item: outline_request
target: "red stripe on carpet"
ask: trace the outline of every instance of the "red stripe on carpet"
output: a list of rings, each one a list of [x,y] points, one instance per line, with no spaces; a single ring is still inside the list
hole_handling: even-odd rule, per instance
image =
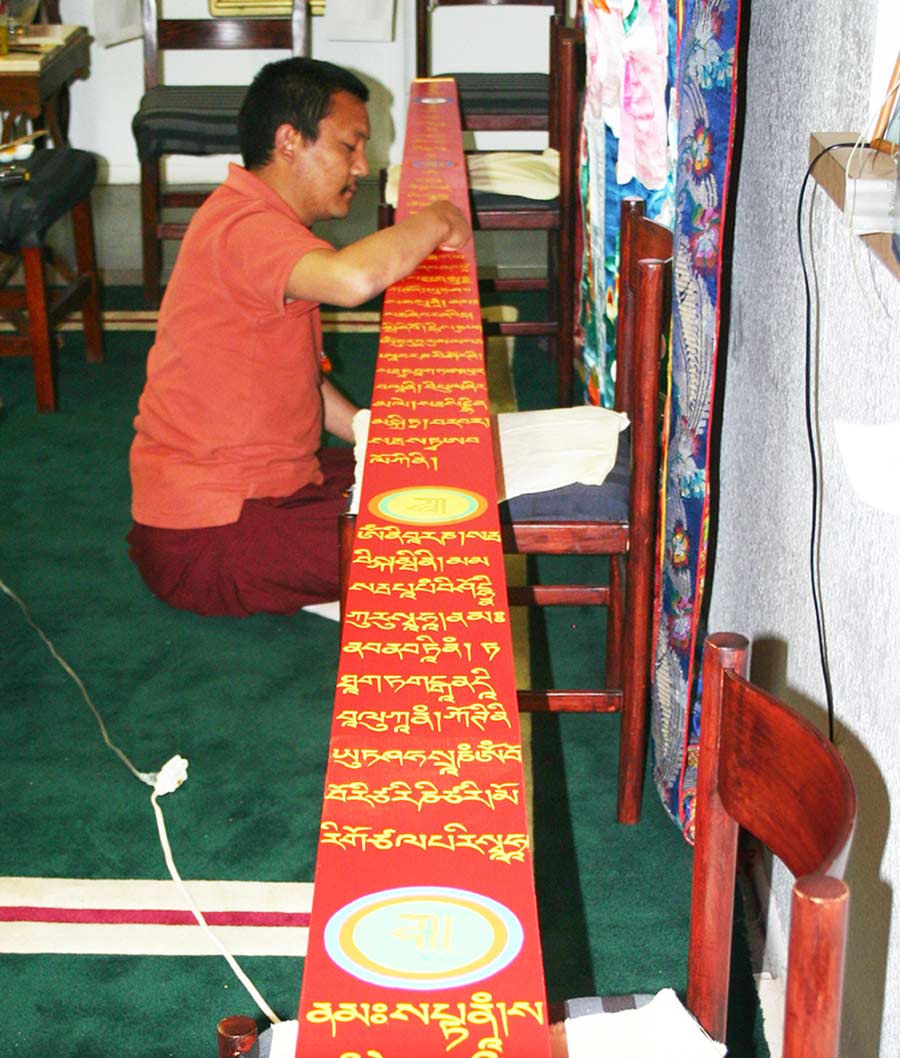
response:
[[[103,925],[107,924],[192,925],[197,921],[190,912],[181,910],[75,908],[9,906],[0,908],[0,922],[36,922]],[[309,926],[310,913],[232,911],[222,912],[207,911],[203,913],[205,921],[212,926],[261,927],[283,927],[304,928]]]

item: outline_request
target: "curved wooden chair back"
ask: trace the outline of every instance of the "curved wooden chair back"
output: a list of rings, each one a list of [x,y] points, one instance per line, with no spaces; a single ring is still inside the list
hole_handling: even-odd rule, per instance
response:
[[[696,841],[692,898],[687,1005],[707,1031],[716,1039],[725,1040],[735,874],[739,828],[744,827],[782,860],[795,876],[789,946],[784,1058],[836,1058],[838,1053],[844,949],[849,893],[841,878],[855,822],[855,794],[851,776],[836,750],[815,727],[788,706],[746,680],[748,644],[742,636],[724,633],[708,637],[704,651],[700,750],[696,813]]]
[[[638,293],[641,261],[646,259],[669,260],[673,254],[673,236],[670,229],[646,217],[644,199],[629,197],[623,200],[620,212],[620,245],[618,310],[616,340],[616,380],[615,407],[630,414],[633,408],[632,389],[635,327],[640,301]],[[668,301],[664,309],[667,320],[671,314],[671,292],[667,292]]]
[[[177,50],[221,50],[288,49],[294,54],[306,54],[308,40],[308,21],[307,0],[293,4],[290,18],[248,16],[228,18],[206,17],[167,17],[160,13],[159,0],[143,0],[143,41],[145,90],[163,83],[161,53]],[[170,0],[168,8],[173,6]]]

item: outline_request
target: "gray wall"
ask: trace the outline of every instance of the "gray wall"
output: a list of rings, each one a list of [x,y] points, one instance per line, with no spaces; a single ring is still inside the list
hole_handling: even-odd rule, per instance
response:
[[[868,115],[877,0],[845,4],[807,0],[788,5],[762,1],[752,5],[748,60],[746,124],[736,205],[731,317],[722,430],[719,536],[711,594],[711,630],[740,630],[755,644],[753,676],[795,703],[824,730],[825,701],[808,576],[811,488],[804,415],[804,293],[795,232],[795,212],[811,131],[860,130]],[[900,612],[900,519],[863,502],[855,493],[836,442],[835,420],[886,424],[900,419],[900,282],[856,239],[845,234],[841,215],[824,193],[817,191],[808,224],[817,281],[817,418],[823,478],[821,576],[840,748],[853,773],[859,794],[859,823],[849,867],[852,903],[842,1054],[847,1058],[895,1058],[900,1052],[900,916],[893,913],[900,873],[900,834],[891,821],[891,804],[900,804],[900,693],[895,673]],[[785,919],[790,880],[775,869],[773,911]]]

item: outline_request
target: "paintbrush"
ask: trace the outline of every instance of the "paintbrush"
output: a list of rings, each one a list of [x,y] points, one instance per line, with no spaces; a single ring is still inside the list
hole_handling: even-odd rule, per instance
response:
[[[40,129],[17,138],[7,143],[0,144],[0,152],[7,151],[24,144],[29,143],[43,136],[48,135],[48,129]]]

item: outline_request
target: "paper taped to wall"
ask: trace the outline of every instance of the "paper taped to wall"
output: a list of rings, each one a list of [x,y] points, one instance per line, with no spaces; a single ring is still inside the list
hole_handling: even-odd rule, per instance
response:
[[[900,462],[897,458],[897,453],[900,448],[900,420],[885,424],[854,423],[843,420],[835,420],[835,431],[846,471],[855,493],[868,505],[895,515],[900,515]]]
[[[141,0],[94,0],[94,34],[97,41],[101,46],[110,47],[142,36],[142,9]]]
[[[326,36],[332,41],[359,41],[388,42],[393,40],[393,32],[395,0],[328,0],[325,13]]]

